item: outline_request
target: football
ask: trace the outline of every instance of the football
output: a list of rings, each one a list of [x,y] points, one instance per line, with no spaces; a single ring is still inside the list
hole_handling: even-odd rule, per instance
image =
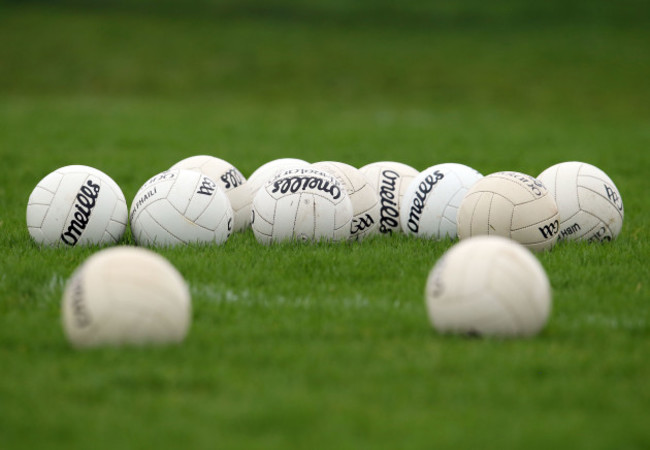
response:
[[[126,228],[128,215],[125,197],[120,188],[108,175],[92,167],[81,165],[72,165],[59,168],[42,179],[33,190],[29,198],[26,213],[26,220],[29,233],[36,244],[50,246],[63,246],[115,244],[122,238]]]
[[[425,297],[429,319],[437,332],[475,336],[524,337],[536,335],[547,322],[551,309],[551,287],[544,268],[531,252],[516,242],[497,236],[479,236],[462,241],[450,248],[433,267],[427,280]]]
[[[250,188],[246,179],[238,169],[228,162],[222,159],[207,155],[198,155],[189,157],[178,162],[170,169],[182,169],[200,172],[217,182],[217,183],[227,195],[233,210],[233,231],[242,231],[246,229],[250,226],[250,214],[252,199]]]
[[[343,185],[349,196],[352,203],[353,211],[353,216],[349,231],[350,235],[350,240],[362,240],[370,235],[378,233],[380,218],[380,202],[378,192],[362,173],[357,168],[345,163],[334,161],[315,162],[312,166],[317,169],[328,173],[332,175]]]
[[[378,193],[380,201],[380,216],[378,229],[381,234],[390,234],[402,231],[400,220],[400,213],[403,197],[410,183],[419,173],[416,169],[403,163],[390,161],[382,161],[368,164],[360,168],[359,170]]]
[[[539,180],[529,175],[518,172],[497,172],[481,178],[469,189],[460,205],[457,216],[457,224],[458,238],[463,239],[480,235],[494,235],[506,237],[514,240],[534,251],[542,251],[551,249],[557,241],[559,230],[559,215],[557,206],[553,197]]]
[[[420,173],[410,184],[403,199],[401,213],[401,223],[404,233],[418,237],[439,239],[446,238],[455,239],[457,235],[457,214],[460,204],[470,187],[483,176],[480,173],[468,166],[455,163],[444,163],[429,167]]]
[[[618,236],[622,228],[624,216],[623,200],[616,186],[607,174],[597,167],[583,162],[564,162],[552,166],[542,172],[538,178],[547,188],[557,203],[560,219],[558,239],[565,240],[610,241]]]
[[[130,209],[130,220],[133,237],[138,245],[170,246],[193,243],[208,243],[223,244],[232,233],[233,213],[229,200],[225,193],[213,179],[201,173],[193,171],[174,169],[157,174],[146,182],[136,194]]]
[[[122,246],[102,250],[94,254],[79,266],[67,282],[63,295],[61,311],[63,328],[68,341],[75,347],[84,348],[91,347],[172,343],[182,341],[187,334],[191,318],[190,292],[182,276],[164,257],[143,248]]]
[[[257,241],[264,244],[293,240],[311,242],[323,240],[330,241],[338,241],[348,239],[350,226],[352,219],[352,203],[344,187],[334,176],[311,167],[284,170],[266,183],[258,192],[253,201],[252,214],[252,228]]]

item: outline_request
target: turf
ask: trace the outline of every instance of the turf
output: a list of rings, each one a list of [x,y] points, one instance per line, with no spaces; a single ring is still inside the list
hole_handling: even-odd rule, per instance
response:
[[[650,169],[649,8],[642,2],[459,2],[432,5],[422,2],[235,2],[124,0],[112,2],[19,2],[0,5],[0,246],[0,447],[5,448],[240,448],[505,448],[638,449],[650,447],[650,365],[649,224],[646,171]],[[246,175],[266,161],[281,157],[344,161],[357,166],[380,160],[397,160],[421,169],[440,162],[462,162],[486,173],[507,169],[536,174],[557,161],[583,160],[601,167],[615,180],[626,205],[625,225],[619,239],[608,245],[565,244],[539,256],[554,289],[553,313],[545,330],[534,339],[510,341],[439,336],[428,324],[422,299],[429,268],[452,243],[417,240],[399,236],[354,244],[259,246],[250,232],[235,235],[222,247],[194,247],[160,250],[187,278],[193,297],[193,328],[183,345],[160,348],[75,351],[65,342],[60,323],[60,299],[66,278],[97,248],[41,249],[30,241],[24,219],[27,197],[40,178],[61,165],[88,164],[109,173],[131,201],[142,182],[186,156],[205,153],[231,161]]]

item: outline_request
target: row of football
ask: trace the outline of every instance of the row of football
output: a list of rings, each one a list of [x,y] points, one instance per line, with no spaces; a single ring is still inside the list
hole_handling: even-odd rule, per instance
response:
[[[79,348],[180,343],[187,337],[192,321],[192,300],[189,287],[182,275],[167,259],[147,248],[121,245],[103,249],[93,254],[79,266],[68,280],[62,297],[61,316],[64,333],[73,346]],[[552,307],[552,292],[547,274],[538,259],[521,245],[512,240],[497,236],[477,236],[462,241],[452,246],[435,264],[428,276],[424,295],[427,314],[432,325],[439,333],[504,338],[530,337],[539,333],[547,323]]]
[[[612,240],[620,233],[624,214],[622,199],[612,180],[600,169],[587,163],[565,162],[549,167],[536,178],[519,172],[498,172],[485,176],[465,165],[453,163],[438,164],[419,172],[410,166],[396,162],[376,162],[358,169],[341,162],[320,162],[312,164],[294,158],[283,158],[263,164],[247,179],[231,163],[215,157],[203,155],[187,158],[151,178],[138,190],[128,213],[125,198],[119,186],[105,173],[87,166],[68,166],[55,170],[40,181],[30,196],[27,208],[27,224],[31,237],[40,245],[77,245],[118,243],[122,237],[129,221],[137,245],[176,245],[197,242],[222,244],[234,232],[252,228],[258,241],[265,244],[290,240],[359,240],[376,233],[391,234],[397,232],[428,238],[463,238],[487,234],[507,237],[535,251],[550,249],[558,239]]]

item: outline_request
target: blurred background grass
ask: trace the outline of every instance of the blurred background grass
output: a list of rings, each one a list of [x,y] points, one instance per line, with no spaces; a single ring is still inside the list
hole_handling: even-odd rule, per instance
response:
[[[645,1],[547,2],[507,1],[415,2],[350,2],[250,1],[239,2],[122,0],[112,1],[11,2],[2,9],[0,87],[5,94],[75,94],[217,98],[233,96],[288,103],[315,101],[343,104],[388,102],[406,105],[500,105],[525,110],[563,109],[578,110],[607,109],[606,114],[646,112],[647,90],[634,92],[648,79],[648,30],[650,10]]]

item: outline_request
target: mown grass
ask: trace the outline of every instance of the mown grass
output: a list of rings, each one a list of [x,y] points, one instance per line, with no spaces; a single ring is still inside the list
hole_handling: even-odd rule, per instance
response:
[[[646,448],[650,443],[649,335],[647,171],[649,164],[649,34],[642,4],[498,2],[489,7],[469,1],[447,6],[289,2],[262,3],[162,2],[160,8],[143,0],[113,4],[66,2],[56,7],[37,2],[2,6],[0,13],[0,209],[0,440],[2,448],[132,448],[136,447],[313,448]],[[358,166],[377,160],[397,160],[421,169],[440,162],[464,162],[485,173],[506,169],[536,174],[560,160],[584,160],[603,168],[619,186],[627,209],[622,236],[610,245],[564,244],[539,257],[554,287],[554,309],[547,327],[536,339],[509,341],[438,336],[428,324],[422,296],[427,272],[451,243],[413,240],[400,236],[355,244],[259,246],[250,232],[235,235],[222,247],[194,247],[158,250],[178,268],[190,284],[194,305],[192,330],[183,345],[160,348],[74,351],[65,341],[60,324],[60,298],[66,278],[96,248],[42,249],[31,243],[24,222],[27,197],[39,179],[59,166],[81,162],[108,172],[123,189],[129,203],[143,181],[188,155],[206,153],[227,159],[247,175],[267,160],[290,156],[311,160],[340,160]]]

